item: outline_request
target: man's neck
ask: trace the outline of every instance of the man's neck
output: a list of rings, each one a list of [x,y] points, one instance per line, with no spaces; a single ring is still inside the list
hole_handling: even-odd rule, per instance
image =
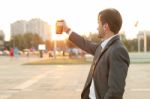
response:
[[[102,41],[106,40],[111,37],[115,35],[113,32],[110,32],[106,34],[105,37],[101,38],[104,40]]]

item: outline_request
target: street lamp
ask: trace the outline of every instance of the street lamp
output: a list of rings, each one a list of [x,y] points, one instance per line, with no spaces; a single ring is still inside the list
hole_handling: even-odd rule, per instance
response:
[[[137,36],[138,42],[138,52],[140,52],[141,46],[141,40],[143,37],[143,35],[139,33]]]
[[[137,37],[138,41],[138,52],[140,52],[140,42],[142,37],[144,41],[144,52],[147,53],[147,34],[145,30],[144,29],[143,33],[139,34],[141,33],[138,33],[138,39]],[[136,21],[134,25],[137,30],[138,24],[139,26],[139,21]]]
[[[141,39],[145,40],[144,41],[144,51],[146,54],[147,50],[147,35],[146,31],[142,31],[144,32],[138,33],[137,37],[138,41],[138,52],[140,52],[141,46]]]
[[[144,52],[147,53],[147,35],[145,30],[144,33]]]

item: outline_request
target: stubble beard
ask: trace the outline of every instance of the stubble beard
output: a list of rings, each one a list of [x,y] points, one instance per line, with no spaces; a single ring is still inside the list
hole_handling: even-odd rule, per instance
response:
[[[98,34],[98,38],[99,38],[103,39],[104,37],[104,33],[99,31]]]

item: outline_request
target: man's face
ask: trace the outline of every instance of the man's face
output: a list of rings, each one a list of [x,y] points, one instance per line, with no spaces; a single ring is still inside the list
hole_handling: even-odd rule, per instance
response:
[[[101,17],[101,15],[99,15],[98,18],[98,29],[97,27],[98,33],[98,37],[100,38],[104,38],[105,34],[105,32],[104,28],[100,19]]]

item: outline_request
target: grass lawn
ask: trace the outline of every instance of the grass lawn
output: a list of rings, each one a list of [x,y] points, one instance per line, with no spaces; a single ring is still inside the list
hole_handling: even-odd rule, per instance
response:
[[[49,59],[51,58],[44,59],[40,59],[36,61],[26,63],[23,65],[60,65],[75,64],[91,64],[92,62],[92,58],[86,58],[88,59],[82,58],[74,58],[62,57],[58,57],[55,59],[53,58]],[[150,64],[150,53],[129,53],[130,57],[130,60],[131,64]]]
[[[43,59],[31,62],[26,63],[23,65],[60,65],[73,64],[88,64],[92,62],[88,61],[85,59],[79,58],[81,59],[76,59],[62,58],[58,58],[54,59]]]

